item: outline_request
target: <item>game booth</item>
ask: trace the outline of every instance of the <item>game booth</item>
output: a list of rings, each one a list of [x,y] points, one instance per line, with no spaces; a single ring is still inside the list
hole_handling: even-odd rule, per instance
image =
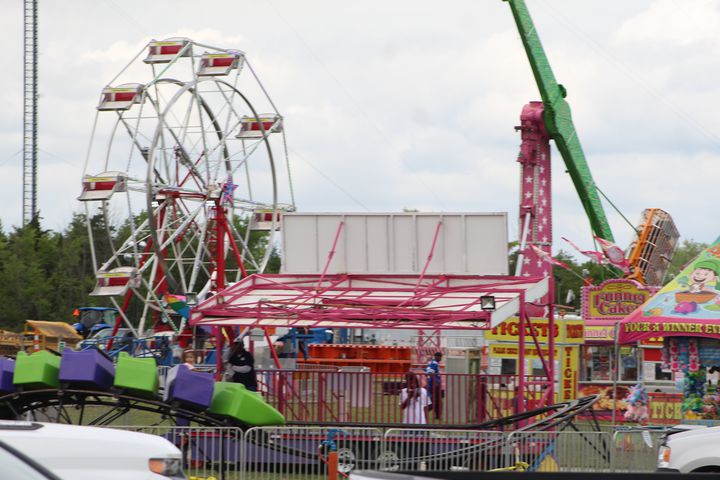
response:
[[[647,388],[651,396],[648,409],[651,416],[657,411],[670,412],[678,419],[692,419],[717,420],[720,416],[720,391],[717,386],[720,378],[720,237],[646,303],[619,323],[618,341],[622,349],[632,345],[653,342],[658,345],[662,372],[670,372],[676,393],[670,394],[666,393],[661,402],[653,403],[652,388]]]
[[[609,420],[621,418],[628,405],[626,401],[633,386],[640,382],[645,388],[650,398],[649,421],[653,423],[676,423],[681,418],[680,411],[681,394],[675,389],[675,379],[671,370],[662,360],[662,339],[651,337],[626,344],[618,344],[616,332],[619,324],[651,298],[658,288],[645,286],[631,279],[612,279],[599,284],[584,287],[582,295],[582,317],[584,321],[584,343],[581,348],[580,363],[580,378],[578,396],[600,394],[600,399],[594,406],[596,415]]]

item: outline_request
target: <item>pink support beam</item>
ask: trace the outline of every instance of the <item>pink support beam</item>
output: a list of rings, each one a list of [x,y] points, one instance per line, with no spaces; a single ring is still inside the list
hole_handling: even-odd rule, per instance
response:
[[[368,275],[338,274],[321,276],[316,274],[300,275],[285,274],[275,275],[255,275],[246,278],[200,304],[193,311],[190,325],[290,327],[318,327],[436,329],[488,329],[492,323],[501,321],[500,315],[512,316],[517,312],[520,293],[529,293],[525,298],[538,299],[547,292],[547,280],[542,278],[488,277],[465,275],[427,275],[418,290],[418,275]],[[497,312],[484,311],[480,307],[480,296],[495,295]]]
[[[328,258],[322,273],[318,282],[318,285],[320,285],[326,274],[334,256],[336,249],[337,243],[344,226],[344,221],[341,221],[338,226],[334,240],[330,251],[328,255]]]

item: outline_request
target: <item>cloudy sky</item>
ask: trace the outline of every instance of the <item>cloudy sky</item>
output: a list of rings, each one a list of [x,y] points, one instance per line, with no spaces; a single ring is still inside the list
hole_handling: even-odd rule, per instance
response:
[[[519,173],[516,161],[519,136],[514,130],[524,103],[539,96],[507,3],[497,0],[454,0],[443,3],[415,0],[348,2],[275,0],[235,1],[40,0],[40,67],[39,204],[45,228],[62,229],[79,205],[76,201],[99,92],[150,39],[183,36],[214,46],[243,49],[284,117],[298,207],[302,211],[389,212],[413,207],[422,211],[508,211],[510,216],[509,238],[516,238]],[[708,242],[720,235],[716,222],[720,176],[720,120],[716,112],[720,103],[720,2],[713,0],[610,0],[593,2],[572,0],[527,0],[557,79],[566,86],[576,126],[597,185],[633,224],[644,208],[659,207],[672,214],[683,237]],[[2,84],[0,91],[0,217],[5,230],[22,222],[22,2],[5,0],[0,21]],[[569,249],[559,237],[569,237],[584,248],[593,246],[589,225],[559,155],[554,156],[555,248]],[[619,245],[629,245],[633,230],[607,203],[606,210]]]

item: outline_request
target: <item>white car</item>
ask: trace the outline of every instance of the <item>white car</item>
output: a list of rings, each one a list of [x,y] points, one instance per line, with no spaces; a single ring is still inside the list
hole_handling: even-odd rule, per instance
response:
[[[685,473],[694,472],[720,472],[720,427],[708,427],[692,425],[680,425],[671,429],[667,432],[658,452],[658,471],[664,471]]]
[[[128,431],[95,427],[32,422],[0,421],[0,442],[23,454],[62,479],[67,480],[126,480],[130,479],[151,480],[186,479],[182,466],[181,453],[178,448],[164,438],[158,436]]]

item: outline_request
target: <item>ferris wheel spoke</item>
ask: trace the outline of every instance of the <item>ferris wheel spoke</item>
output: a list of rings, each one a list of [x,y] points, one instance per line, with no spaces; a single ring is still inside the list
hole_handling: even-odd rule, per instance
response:
[[[239,152],[238,155],[242,157],[238,159],[231,158],[230,160],[233,165],[232,173],[234,174],[237,170],[243,167],[248,168],[248,162],[251,157],[262,144],[259,142],[254,142],[251,144],[249,149],[244,149],[243,152]]]
[[[130,151],[128,162],[131,162],[133,153],[137,152],[143,160],[143,162],[147,162],[148,147],[144,147],[137,138],[139,137],[147,141],[148,145],[152,140],[140,132],[139,134],[137,128],[133,129],[130,124],[126,121],[126,117],[122,113],[118,113],[119,123],[123,125],[128,134],[131,138],[132,142],[136,149]],[[164,181],[160,172],[156,171],[155,173],[160,181]],[[125,167],[124,171],[126,172],[130,171],[130,168]],[[138,114],[137,121],[139,122],[142,117]],[[154,103],[151,104],[155,107]]]
[[[118,303],[114,297],[111,297],[111,302],[118,312],[121,318],[124,323],[135,337],[135,338],[139,338],[138,330],[135,328],[130,320],[127,316],[125,312]]]
[[[202,174],[195,166],[191,160],[189,155],[175,133],[170,129],[168,129],[168,133],[174,139],[176,143],[173,149],[175,155],[182,165],[186,167],[201,184],[201,188],[205,188],[207,187]]]
[[[161,244],[160,248],[164,250],[178,239],[179,236],[183,235],[186,231],[189,225],[194,221],[198,214],[202,211],[203,207],[204,206],[200,205],[192,212],[176,227],[166,228],[166,232],[169,232],[163,243]]]

